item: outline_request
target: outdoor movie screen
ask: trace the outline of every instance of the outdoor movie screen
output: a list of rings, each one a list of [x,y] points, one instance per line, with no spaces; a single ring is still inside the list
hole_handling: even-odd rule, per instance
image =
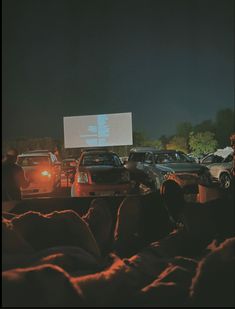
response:
[[[132,134],[132,113],[116,113],[114,114],[107,114],[95,115],[79,116],[63,117],[64,129],[64,140],[65,148],[70,148],[110,146],[133,145]]]

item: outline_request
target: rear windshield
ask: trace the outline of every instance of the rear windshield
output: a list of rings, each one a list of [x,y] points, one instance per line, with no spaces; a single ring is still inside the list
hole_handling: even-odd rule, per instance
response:
[[[17,163],[22,166],[35,166],[49,164],[49,160],[48,156],[31,156],[27,157],[19,157]]]
[[[140,162],[144,162],[145,157],[145,153],[130,153],[128,161]]]
[[[84,155],[80,164],[83,166],[107,165],[116,166],[120,166],[122,165],[120,159],[115,155],[107,153],[104,153],[100,154],[88,154]]]

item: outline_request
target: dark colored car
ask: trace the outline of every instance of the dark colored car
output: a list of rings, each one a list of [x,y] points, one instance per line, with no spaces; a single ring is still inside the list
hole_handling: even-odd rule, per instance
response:
[[[131,189],[131,183],[129,178],[129,174],[128,170],[124,167],[118,155],[113,152],[102,150],[91,150],[82,152],[78,164],[77,169],[74,180],[71,190],[71,197],[92,196],[110,196],[125,195],[129,193]]]
[[[188,183],[192,184],[197,179],[203,179],[206,181],[210,182],[210,174],[208,168],[192,161],[187,155],[180,151],[172,150],[158,150],[154,148],[146,147],[139,147],[131,149],[126,167],[132,171],[136,169],[142,171],[147,177],[153,188],[159,190],[162,186],[165,181],[173,174],[177,175],[177,179],[180,179],[181,175],[184,179],[184,181],[182,181],[182,185],[186,185],[185,180],[186,178]]]

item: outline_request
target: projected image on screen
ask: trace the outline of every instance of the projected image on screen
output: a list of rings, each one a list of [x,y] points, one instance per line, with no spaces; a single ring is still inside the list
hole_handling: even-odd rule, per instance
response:
[[[131,113],[122,113],[118,114],[110,114],[94,115],[84,116],[64,117],[64,130],[65,148],[89,147],[108,146],[132,145],[132,117]]]
[[[81,134],[80,137],[83,138],[87,146],[104,146],[108,145],[108,139],[110,135],[110,131],[108,122],[109,118],[108,115],[97,115],[96,118],[96,125],[88,125],[88,134]]]

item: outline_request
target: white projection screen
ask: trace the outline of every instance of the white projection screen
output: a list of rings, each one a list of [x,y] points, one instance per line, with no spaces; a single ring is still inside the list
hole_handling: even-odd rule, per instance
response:
[[[64,128],[64,143],[65,148],[76,148],[110,146],[133,145],[132,134],[132,113],[116,113],[114,114],[91,115],[85,116],[79,116],[65,117],[63,118]]]

